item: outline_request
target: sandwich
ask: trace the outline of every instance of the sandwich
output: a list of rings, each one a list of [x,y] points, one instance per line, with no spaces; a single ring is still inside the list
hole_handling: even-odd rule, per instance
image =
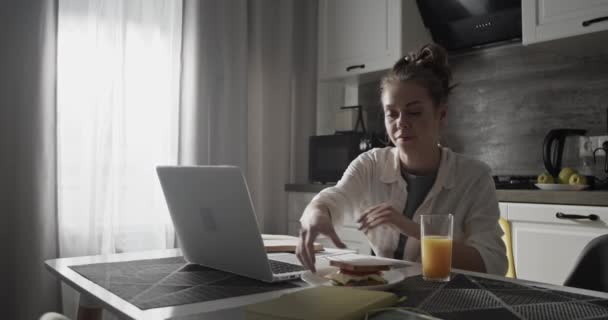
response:
[[[359,260],[350,261],[330,260],[330,265],[339,268],[339,270],[325,276],[334,286],[349,286],[353,287],[360,286],[371,286],[387,284],[387,280],[383,277],[383,271],[390,270],[390,264],[376,260],[358,259]]]

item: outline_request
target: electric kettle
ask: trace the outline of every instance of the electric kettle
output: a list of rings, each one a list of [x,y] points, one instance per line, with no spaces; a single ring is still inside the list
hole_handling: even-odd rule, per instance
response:
[[[543,145],[543,159],[546,170],[553,176],[557,178],[562,168],[562,159],[565,141],[567,136],[584,136],[587,130],[579,129],[554,129],[549,131],[545,137]]]

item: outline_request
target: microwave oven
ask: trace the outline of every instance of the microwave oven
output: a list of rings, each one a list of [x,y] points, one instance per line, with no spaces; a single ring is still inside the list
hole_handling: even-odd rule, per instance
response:
[[[340,134],[317,136],[311,136],[309,142],[309,178],[310,182],[330,183],[339,181],[345,171],[351,162],[360,154],[372,148],[371,140],[361,133],[348,133],[346,134]]]

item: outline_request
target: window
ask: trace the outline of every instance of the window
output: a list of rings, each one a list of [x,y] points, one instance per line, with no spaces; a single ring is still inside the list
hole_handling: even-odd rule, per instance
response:
[[[155,172],[155,165],[177,163],[182,9],[181,0],[60,0],[58,16],[58,85],[57,92],[58,124],[58,200],[61,256],[68,256],[173,247],[174,235],[165,200]]]

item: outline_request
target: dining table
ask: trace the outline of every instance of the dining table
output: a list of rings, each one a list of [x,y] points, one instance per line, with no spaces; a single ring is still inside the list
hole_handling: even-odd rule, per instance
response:
[[[161,250],[53,259],[45,262],[45,266],[54,276],[80,293],[97,302],[105,310],[122,319],[178,319],[182,320],[203,319],[246,319],[246,306],[273,299],[289,293],[309,289],[311,285],[301,280],[275,283],[268,283],[195,264],[188,263],[184,258],[180,249]],[[403,280],[386,289],[402,298],[395,307],[428,315],[441,319],[553,319],[608,319],[608,293],[536,282],[523,279],[515,279],[482,273],[453,269],[450,281],[443,282],[425,281],[421,275],[420,263],[376,257],[392,264],[392,270],[403,274]],[[316,267],[320,270],[329,266],[329,261],[341,255],[354,253],[350,250],[327,248],[316,256]],[[269,253],[269,258],[291,263],[300,264],[294,253]]]

